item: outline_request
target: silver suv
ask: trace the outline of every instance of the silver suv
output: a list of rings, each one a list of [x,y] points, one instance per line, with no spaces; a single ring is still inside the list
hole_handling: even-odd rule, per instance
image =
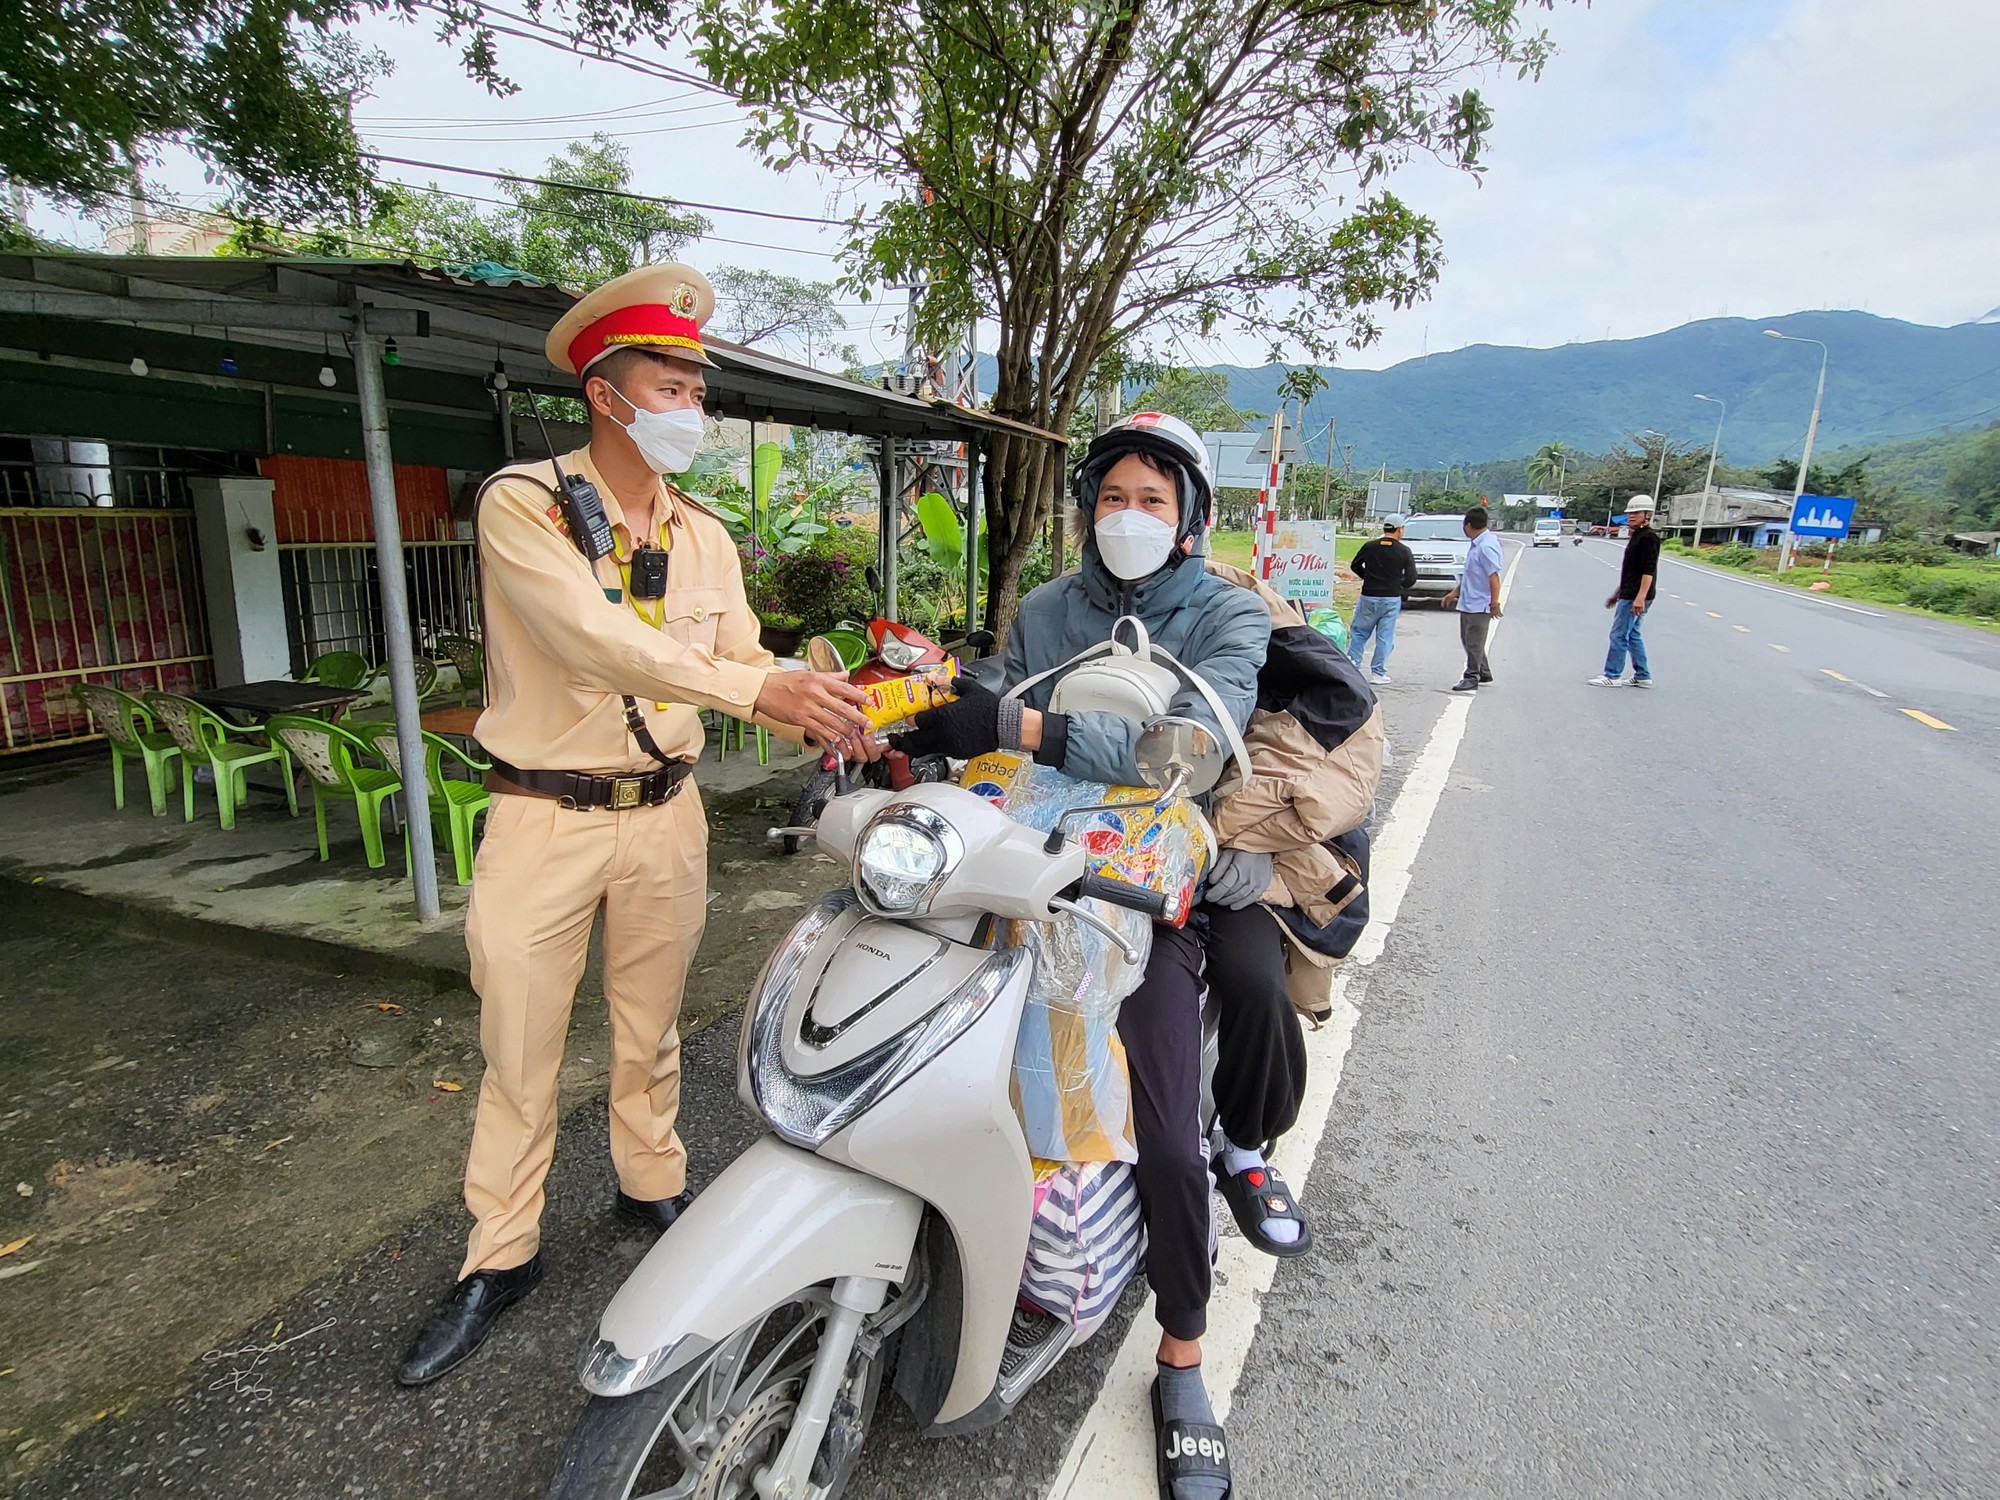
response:
[[[1412,516],[1406,523],[1403,538],[1414,554],[1418,580],[1407,597],[1439,599],[1456,587],[1462,574],[1469,548],[1460,515]]]

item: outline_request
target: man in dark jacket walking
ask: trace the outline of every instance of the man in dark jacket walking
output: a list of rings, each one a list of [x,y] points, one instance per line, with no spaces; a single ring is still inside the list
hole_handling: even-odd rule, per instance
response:
[[[1403,598],[1415,586],[1418,576],[1413,552],[1403,541],[1404,516],[1392,513],[1383,519],[1383,536],[1363,546],[1350,563],[1349,574],[1362,582],[1362,594],[1356,605],[1350,632],[1349,659],[1359,667],[1371,634],[1375,640],[1370,679],[1376,685],[1391,683],[1387,670]]]
[[[1630,537],[1622,562],[1620,584],[1606,602],[1606,607],[1615,610],[1605,666],[1601,674],[1589,680],[1591,685],[1614,687],[1620,685],[1628,653],[1633,667],[1632,687],[1651,688],[1652,677],[1641,633],[1641,621],[1656,595],[1661,538],[1651,527],[1654,505],[1652,498],[1641,494],[1627,502]]]

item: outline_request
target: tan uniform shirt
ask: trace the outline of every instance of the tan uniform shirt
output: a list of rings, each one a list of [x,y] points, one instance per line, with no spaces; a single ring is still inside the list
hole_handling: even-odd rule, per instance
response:
[[[653,739],[670,758],[698,759],[705,743],[697,709],[705,706],[747,719],[775,660],[759,643],[760,624],[747,600],[738,553],[722,522],[663,481],[655,515],[660,535],[645,539],[670,551],[666,598],[640,602],[644,619],[624,596],[618,563],[633,547],[619,502],[598,473],[586,447],[562,458],[563,472],[582,476],[596,485],[618,542],[617,554],[589,564],[570,538],[550,491],[504,473],[489,484],[479,505],[478,530],[484,589],[484,629],[489,703],[475,726],[481,745],[521,769],[620,774],[656,767],[627,729],[620,694],[635,696]],[[556,486],[553,464],[516,465],[518,471]],[[770,725],[794,739],[798,731]]]

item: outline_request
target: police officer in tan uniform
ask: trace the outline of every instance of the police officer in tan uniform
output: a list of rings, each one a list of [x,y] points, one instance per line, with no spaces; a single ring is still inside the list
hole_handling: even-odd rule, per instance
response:
[[[548,336],[549,361],[579,376],[592,427],[589,445],[556,461],[510,466],[487,483],[477,508],[490,700],[476,734],[493,758],[491,810],[477,860],[466,930],[486,1061],[464,1188],[475,1222],[459,1280],[417,1334],[397,1374],[406,1386],[434,1381],[476,1350],[501,1312],[542,1279],[538,1229],[558,1119],[557,1082],[571,1006],[596,912],[604,911],[603,980],[611,1027],[610,1136],[620,1214],[661,1229],[688,1204],[685,1154],[675,1130],[681,1084],[677,1013],[705,918],[707,822],[690,774],[703,749],[702,708],[755,720],[790,738],[845,744],[861,755],[859,693],[837,675],[777,670],[748,603],[737,551],[722,522],[661,477],[686,470],[702,437],[707,359],[699,335],[714,306],[710,284],[695,270],[675,263],[631,271],[580,300]],[[573,493],[579,480],[596,491],[601,521]]]

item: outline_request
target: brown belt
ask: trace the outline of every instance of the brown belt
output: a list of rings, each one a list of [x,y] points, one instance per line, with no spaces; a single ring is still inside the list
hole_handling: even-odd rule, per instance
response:
[[[677,761],[653,771],[610,777],[570,771],[520,769],[495,758],[485,780],[489,791],[542,797],[558,801],[564,808],[622,810],[663,804],[673,799],[694,769],[690,762]]]

